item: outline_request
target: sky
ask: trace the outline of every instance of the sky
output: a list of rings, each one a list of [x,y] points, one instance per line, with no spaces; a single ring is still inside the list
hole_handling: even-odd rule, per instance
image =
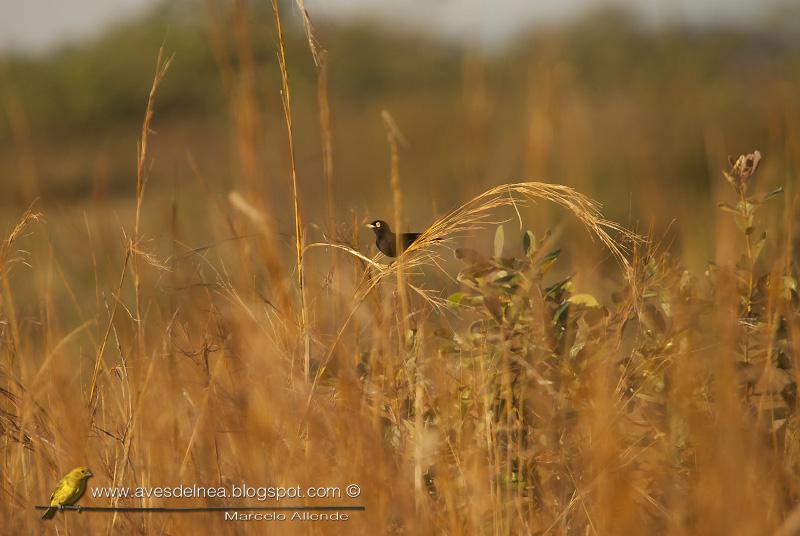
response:
[[[718,21],[729,23],[743,23],[766,12],[770,6],[785,4],[786,0],[304,0],[311,17],[323,16],[341,19],[356,18],[382,21],[389,24],[435,33],[444,37],[496,44],[512,37],[518,32],[538,24],[552,24],[609,4],[629,6],[651,25],[675,20],[696,24]],[[0,51],[13,49],[31,52],[42,52],[65,42],[90,37],[112,24],[133,16],[155,5],[160,0],[0,0]]]

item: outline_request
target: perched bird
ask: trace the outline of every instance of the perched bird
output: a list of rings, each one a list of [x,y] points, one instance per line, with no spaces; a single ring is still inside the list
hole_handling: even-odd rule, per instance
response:
[[[385,221],[377,220],[366,225],[374,231],[376,238],[376,247],[385,255],[391,257],[396,257],[411,246],[419,237],[421,233],[403,233],[399,235],[400,239],[400,252],[397,251],[397,235],[393,232]]]
[[[76,503],[81,497],[85,491],[87,480],[94,474],[86,467],[79,467],[74,469],[62,478],[50,498],[50,506],[43,515],[42,519],[51,519],[59,508],[59,506],[72,505]]]

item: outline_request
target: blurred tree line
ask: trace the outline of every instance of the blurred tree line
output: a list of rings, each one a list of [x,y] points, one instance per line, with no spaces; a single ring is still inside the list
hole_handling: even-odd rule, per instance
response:
[[[545,179],[572,185],[605,202],[615,216],[627,217],[632,199],[608,197],[609,185],[648,201],[647,214],[672,219],[675,196],[707,198],[718,172],[710,162],[724,161],[724,156],[758,146],[775,164],[764,164],[765,180],[781,181],[795,170],[800,159],[797,95],[800,81],[800,43],[786,13],[776,13],[749,27],[647,27],[622,10],[605,10],[588,14],[565,25],[540,28],[502,48],[486,49],[388,29],[363,21],[346,24],[314,18],[318,38],[328,52],[336,185],[348,192],[344,208],[367,204],[385,194],[388,160],[380,110],[389,109],[410,143],[401,155],[404,184],[411,192],[422,189],[424,202],[452,203],[455,195],[471,195],[492,184],[518,178]],[[221,47],[238,73],[236,16],[222,8],[216,13],[193,9],[187,4],[167,3],[138,19],[116,26],[94,40],[71,44],[43,56],[12,55],[0,60],[0,204],[18,206],[34,194],[44,201],[79,202],[91,195],[130,197],[134,189],[135,145],[158,49],[162,45],[176,57],[157,98],[154,145],[156,164],[153,183],[170,183],[176,174],[186,174],[186,152],[193,154],[211,182],[225,189],[236,185],[230,100],[238,97],[223,82],[219,57]],[[284,9],[290,79],[295,105],[298,164],[312,208],[321,167],[316,77],[297,9],[288,5]],[[249,7],[246,40],[256,67],[256,93],[264,119],[264,151],[276,177],[287,167],[273,19],[268,4]],[[37,188],[25,188],[24,160]],[[214,23],[223,30],[222,41],[214,45]],[[426,215],[443,207],[423,207]]]

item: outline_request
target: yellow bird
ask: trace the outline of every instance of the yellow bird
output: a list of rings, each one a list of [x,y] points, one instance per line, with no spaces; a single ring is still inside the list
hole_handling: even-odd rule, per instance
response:
[[[44,519],[51,519],[55,514],[59,506],[70,505],[74,505],[81,497],[85,491],[87,480],[94,474],[86,467],[79,467],[74,469],[62,478],[50,498],[50,506],[41,518]]]

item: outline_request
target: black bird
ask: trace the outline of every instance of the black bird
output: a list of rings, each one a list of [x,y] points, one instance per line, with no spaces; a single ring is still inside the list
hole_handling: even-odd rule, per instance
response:
[[[396,257],[414,243],[419,237],[421,233],[400,233],[400,252],[397,251],[397,235],[393,232],[385,221],[377,220],[366,225],[374,231],[376,238],[376,247],[385,255],[391,257]]]

